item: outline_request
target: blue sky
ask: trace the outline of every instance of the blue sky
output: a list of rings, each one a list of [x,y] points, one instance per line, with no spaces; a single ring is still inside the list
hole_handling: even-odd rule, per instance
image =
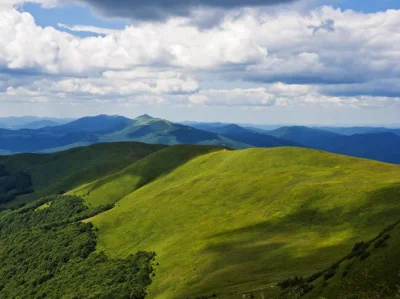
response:
[[[34,17],[37,24],[42,27],[52,26],[53,27],[57,27],[62,31],[72,32],[58,27],[59,23],[67,25],[89,25],[98,27],[102,27],[114,29],[124,29],[129,24],[126,20],[114,18],[102,18],[96,15],[90,7],[79,5],[66,5],[62,7],[56,7],[48,9],[43,9],[40,4],[34,3],[25,3],[20,10],[30,13]],[[83,37],[94,35],[86,32],[77,32],[76,35]]]
[[[0,116],[32,115],[62,117],[76,117],[104,113],[125,115],[131,117],[145,113],[177,121],[190,120],[258,123],[344,125],[400,125],[400,34],[400,2],[393,0],[372,1],[344,0],[257,0],[249,1],[195,0],[191,1],[175,0],[167,7],[162,0],[119,0],[112,5],[107,0],[75,0],[75,5],[67,5],[61,0],[4,0],[0,5]]]
[[[362,11],[368,13],[373,13],[379,11],[383,11],[389,9],[400,9],[400,2],[396,0],[341,0],[343,1],[338,1],[338,3],[333,5],[337,7],[344,9],[350,9],[358,11]]]

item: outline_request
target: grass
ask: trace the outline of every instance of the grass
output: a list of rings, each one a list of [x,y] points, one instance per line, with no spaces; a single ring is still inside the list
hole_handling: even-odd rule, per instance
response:
[[[85,184],[69,192],[69,194],[78,196],[83,198],[88,205],[95,206],[108,204],[112,204],[155,179],[168,173],[196,156],[223,149],[219,147],[207,146],[179,145],[175,145],[164,149],[151,154],[128,167],[120,171],[88,184]]]
[[[28,172],[32,177],[35,193],[18,197],[9,205],[17,205],[23,202],[28,202],[41,197],[56,193],[66,192],[85,183],[87,183],[120,170],[150,154],[166,147],[161,145],[150,145],[132,142],[120,142],[122,143],[104,144],[98,144],[86,147],[77,148],[62,152],[51,154],[21,154],[9,156],[0,156],[0,164],[4,164],[9,168]]]
[[[149,298],[186,298],[191,296],[216,293],[222,298],[242,298],[242,294],[260,288],[267,298],[274,298],[279,291],[275,283],[295,274],[306,276],[325,268],[349,252],[356,242],[374,237],[381,229],[397,220],[400,210],[400,166],[331,154],[315,150],[294,148],[254,149],[236,151],[214,150],[190,154],[196,147],[178,147],[176,153],[172,147],[149,156],[119,173],[73,191],[89,194],[85,199],[95,205],[109,201],[116,202],[115,208],[93,218],[93,222],[99,229],[98,249],[113,257],[125,257],[139,250],[157,251],[159,265],[156,269],[156,275],[149,291]]]
[[[315,288],[305,296],[306,299],[319,298],[333,299],[338,298],[348,299],[353,298],[373,299],[374,298],[400,298],[400,278],[399,274],[400,268],[399,250],[400,242],[400,225],[397,225],[395,228],[387,233],[388,238],[380,245],[374,246],[377,242],[375,241],[366,251],[369,255],[364,259],[360,257],[344,261],[335,271],[335,275],[326,282],[321,278],[315,282]]]

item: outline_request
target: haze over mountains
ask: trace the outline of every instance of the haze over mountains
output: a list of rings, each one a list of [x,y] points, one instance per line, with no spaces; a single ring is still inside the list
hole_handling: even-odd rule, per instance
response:
[[[99,115],[92,117],[86,117],[59,125],[54,125],[53,120],[40,120],[26,124],[32,129],[0,129],[0,154],[21,153],[34,153],[55,152],[71,148],[98,143],[122,141],[133,141],[164,145],[185,144],[212,145],[227,147],[234,149],[241,149],[255,147],[270,147],[293,146],[313,148],[341,154],[393,163],[400,163],[400,129],[364,127],[342,128],[326,127],[322,129],[302,126],[286,126],[271,130],[264,130],[259,128],[240,126],[236,124],[208,123],[190,123],[186,125],[174,123],[147,115],[143,115],[134,119],[118,116]],[[40,124],[45,125],[51,122],[51,126],[40,127]],[[14,124],[19,122],[14,118]]]
[[[73,119],[65,118],[38,117],[32,116],[25,116],[21,117],[0,117],[0,128],[7,129],[37,129],[42,128],[48,126],[55,126],[67,123],[73,121]]]

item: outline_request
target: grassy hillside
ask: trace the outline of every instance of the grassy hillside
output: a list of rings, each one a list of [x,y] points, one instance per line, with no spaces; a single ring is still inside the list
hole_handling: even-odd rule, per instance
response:
[[[215,151],[195,157],[184,164],[176,163],[171,167],[162,165],[172,158],[175,153],[165,150],[165,160],[161,152],[148,157],[146,164],[159,166],[164,174],[141,188],[124,187],[127,183],[136,186],[144,168],[139,167],[143,160],[137,163],[131,169],[90,186],[90,194],[96,194],[88,200],[93,203],[104,190],[114,203],[121,197],[115,208],[95,217],[92,221],[99,229],[98,250],[103,251],[112,257],[125,257],[138,250],[157,251],[159,265],[156,269],[156,276],[150,288],[150,298],[184,298],[197,295],[217,293],[220,298],[241,298],[244,293],[250,294],[255,288],[261,290],[267,298],[274,298],[280,292],[275,283],[297,274],[306,276],[325,268],[349,252],[356,242],[372,238],[384,227],[399,219],[400,212],[400,166],[336,155],[314,150],[295,148],[276,148],[272,149],[253,149],[237,151]]]
[[[85,183],[87,183],[120,170],[152,153],[165,147],[161,145],[150,145],[131,142],[127,143],[99,144],[86,147],[77,148],[63,152],[52,154],[22,154],[10,156],[0,156],[0,164],[4,164],[8,169],[18,171],[23,171],[31,175],[32,180],[35,191],[34,193],[19,197],[13,204],[29,201],[49,194],[66,192]]]
[[[218,147],[206,146],[176,145],[164,149],[151,154],[143,159],[119,172],[110,175],[80,187],[68,193],[74,195],[84,198],[86,203],[92,206],[96,206],[115,203],[127,195],[157,178],[167,174],[196,156],[202,155],[211,152],[223,150],[223,148]]]
[[[333,276],[332,277],[326,276],[320,278],[314,282],[315,287],[312,291],[306,294],[305,298],[323,298],[330,299],[341,298],[345,299],[356,298],[370,299],[381,298],[400,298],[400,278],[399,274],[400,268],[399,250],[400,242],[400,224],[391,229],[386,231],[378,238],[369,244],[362,254],[344,260],[337,268],[330,272]]]

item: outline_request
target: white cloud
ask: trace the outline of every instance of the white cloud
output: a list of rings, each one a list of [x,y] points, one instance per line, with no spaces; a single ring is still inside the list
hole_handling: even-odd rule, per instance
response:
[[[275,100],[273,95],[268,93],[264,88],[260,88],[256,89],[249,89],[245,90],[241,89],[225,90],[208,90],[202,91],[189,97],[190,103],[195,104],[207,105],[226,106],[271,106],[275,104]]]
[[[59,28],[66,29],[73,32],[89,32],[93,33],[106,35],[111,34],[118,34],[122,31],[121,30],[115,29],[102,28],[93,26],[87,26],[79,25],[69,26],[65,24],[59,23],[57,25]]]
[[[87,26],[73,26],[59,25],[72,31],[88,31],[103,34],[107,36],[81,38],[50,28],[41,28],[36,25],[31,15],[13,10],[5,10],[0,15],[0,31],[2,50],[0,54],[1,63],[8,68],[38,68],[45,72],[66,74],[71,73],[82,74],[110,69],[129,70],[137,66],[164,65],[194,70],[207,70],[224,67],[234,67],[245,69],[237,76],[263,81],[291,81],[318,80],[332,82],[358,80],[366,80],[373,76],[398,76],[400,71],[398,45],[400,37],[396,32],[400,24],[400,11],[388,11],[383,13],[367,14],[336,10],[328,7],[324,7],[305,14],[289,11],[272,14],[247,9],[240,15],[228,14],[220,26],[205,30],[201,30],[189,24],[183,19],[176,18],[164,23],[145,23],[117,30]]]
[[[112,98],[136,96],[147,94],[157,95],[194,93],[198,88],[198,82],[194,79],[175,72],[170,71],[150,72],[146,69],[140,69],[136,71],[124,72],[106,71],[100,77],[90,78],[64,78],[56,80],[54,79],[38,79],[28,84],[15,87],[11,86],[2,94],[6,96],[25,97],[44,95],[48,97],[63,98],[70,97],[85,98],[92,97],[108,99]]]
[[[158,104],[173,103],[196,105],[239,106],[258,106],[333,105],[337,106],[372,107],[392,104],[398,101],[395,93],[388,97],[387,89],[398,91],[397,84],[389,83],[400,76],[400,36],[397,32],[400,25],[400,11],[394,10],[380,13],[368,14],[336,10],[329,7],[324,7],[304,13],[287,10],[270,12],[250,9],[229,12],[218,26],[203,31],[182,18],[174,18],[164,23],[142,23],[119,30],[82,26],[58,25],[71,31],[88,31],[101,34],[106,36],[81,38],[51,27],[43,28],[37,26],[32,16],[9,8],[0,11],[0,68],[14,72],[30,70],[38,73],[36,77],[21,79],[11,74],[12,80],[0,82],[1,97],[26,98],[105,100],[116,99],[123,101],[148,100]],[[215,80],[225,82],[224,88],[202,89],[202,82]],[[237,88],[236,82],[253,83],[253,88]],[[51,5],[55,2],[36,0],[45,5]],[[8,4],[16,4],[14,0],[6,0]],[[354,93],[354,86],[358,86],[358,92]],[[369,91],[364,94],[361,89]]]

